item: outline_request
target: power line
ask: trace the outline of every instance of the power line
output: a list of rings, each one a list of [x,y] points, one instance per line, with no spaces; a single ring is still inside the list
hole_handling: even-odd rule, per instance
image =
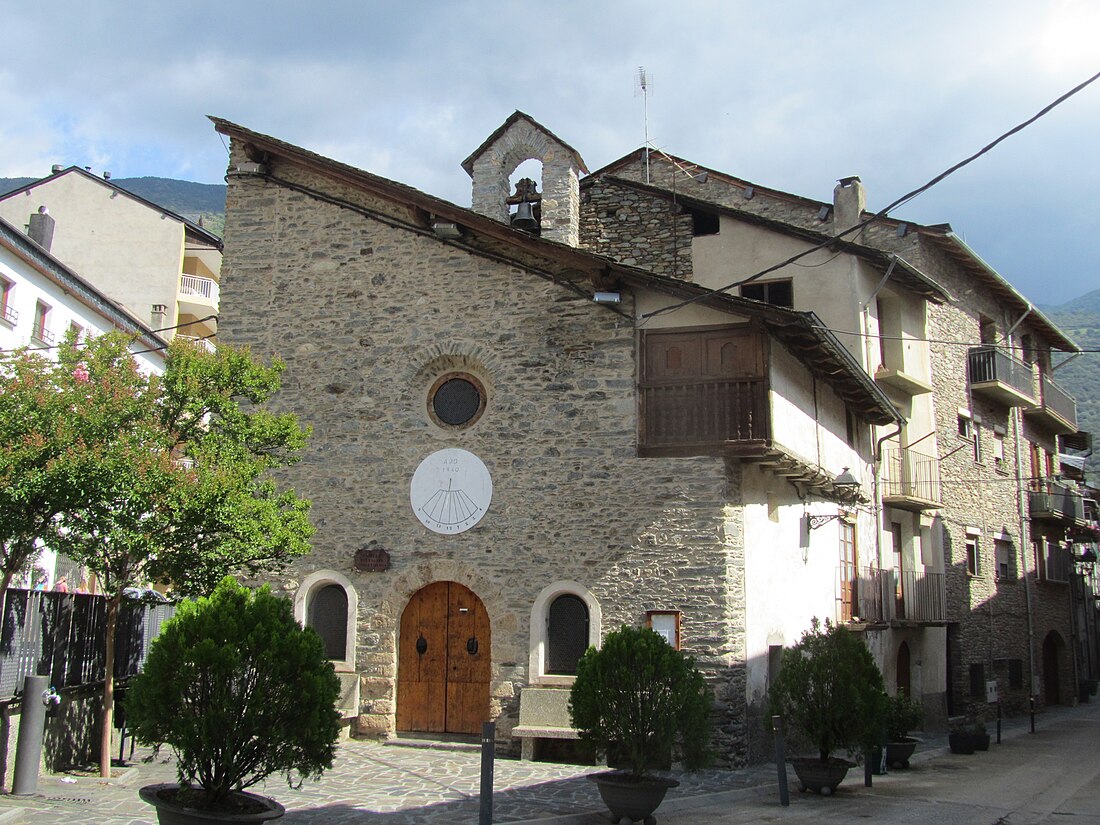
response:
[[[717,293],[723,293],[785,267],[853,233],[886,216],[896,208],[907,203],[988,152],[1005,140],[1040,119],[1066,100],[1078,93],[1100,78],[1100,71],[1062,95],[1031,117],[1010,129],[968,157],[945,170],[921,186],[900,197],[879,212],[830,238],[823,241],[774,265],[770,266],[747,277],[707,293],[689,298],[672,305],[655,310],[640,316],[644,319],[671,312],[706,299]]]
[[[908,336],[887,335],[864,332],[835,329],[823,324],[811,325],[815,329],[827,331],[835,335],[845,335],[859,337],[874,340],[895,340],[911,342],[919,342],[968,347],[996,346],[1001,349],[1024,349],[1019,346],[1015,347],[991,344],[987,342],[959,341],[945,339],[923,338]],[[1090,354],[1100,353],[1100,349],[1081,349],[1076,351],[1065,350],[1055,350],[1059,352]]]

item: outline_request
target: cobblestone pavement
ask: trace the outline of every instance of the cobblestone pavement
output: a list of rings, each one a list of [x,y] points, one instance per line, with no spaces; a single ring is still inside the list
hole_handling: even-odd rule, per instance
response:
[[[287,807],[286,825],[347,825],[365,823],[392,825],[447,825],[479,822],[480,754],[476,748],[458,751],[440,748],[385,745],[368,741],[352,741],[341,744],[334,767],[318,781],[305,782],[299,789],[290,788],[278,777],[253,790],[275,797]],[[41,775],[34,797],[0,796],[0,825],[16,822],[31,825],[144,825],[155,822],[155,811],[138,798],[137,791],[142,785],[175,780],[175,766],[165,752],[155,758],[139,749],[131,766],[120,770],[110,781],[87,775]],[[569,823],[608,822],[594,785],[584,775],[603,769],[500,758],[495,763],[493,819],[497,824],[557,819]],[[669,774],[681,781],[680,787],[670,793],[660,812],[674,820],[691,819],[691,808],[712,809],[741,795],[776,795],[775,766],[767,765],[745,770]],[[945,752],[946,736],[927,736],[913,761],[935,757]],[[1006,736],[1020,735],[1027,727],[1027,718],[1006,722]],[[1067,707],[1041,715],[1040,724],[1078,711]],[[845,783],[860,782],[854,770]]]

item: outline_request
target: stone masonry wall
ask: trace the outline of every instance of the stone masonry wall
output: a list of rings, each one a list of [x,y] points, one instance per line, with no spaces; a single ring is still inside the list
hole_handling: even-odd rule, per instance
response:
[[[683,647],[700,663],[717,694],[716,743],[721,763],[743,763],[743,546],[736,509],[740,494],[740,468],[711,458],[641,459],[636,456],[635,334],[630,322],[535,276],[328,202],[255,178],[229,178],[220,340],[249,346],[261,357],[281,356],[288,364],[274,408],[297,413],[314,431],[304,458],[282,478],[313,502],[314,550],[278,582],[289,595],[313,570],[334,569],[350,579],[359,597],[357,669],[361,672],[359,733],[385,735],[394,732],[398,627],[405,604],[418,589],[433,581],[456,581],[472,589],[488,610],[492,635],[492,709],[502,746],[514,747],[508,733],[517,720],[519,690],[527,683],[531,606],[543,587],[560,579],[578,581],[600,600],[605,630],[644,623],[646,609],[682,610]],[[443,447],[462,447],[480,456],[492,474],[494,489],[490,510],[474,529],[450,537],[429,532],[414,516],[409,501],[409,479],[423,457]],[[427,393],[436,376],[456,368],[474,374],[485,386],[488,406],[479,421],[465,430],[444,430],[427,415]],[[271,173],[336,199],[369,207],[370,199],[348,187],[272,158]],[[391,568],[382,573],[359,573],[352,564],[355,551],[372,541],[390,552]],[[244,159],[235,140],[231,164]]]

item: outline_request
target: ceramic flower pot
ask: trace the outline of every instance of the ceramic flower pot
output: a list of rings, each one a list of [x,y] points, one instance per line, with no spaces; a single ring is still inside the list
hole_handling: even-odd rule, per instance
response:
[[[886,753],[885,757],[887,765],[894,768],[905,768],[909,767],[909,761],[915,751],[918,740],[908,737],[896,742],[888,742],[886,746]]]
[[[159,825],[216,825],[220,823],[231,823],[238,825],[264,822],[282,817],[285,812],[284,807],[273,799],[244,791],[233,792],[230,797],[232,806],[224,810],[194,809],[176,801],[176,795],[181,787],[175,783],[160,783],[139,788],[139,794],[142,799],[156,808]]]
[[[833,757],[824,762],[817,758],[790,758],[789,760],[799,780],[802,792],[813,791],[827,796],[833,794],[853,764],[847,760]]]
[[[652,814],[660,805],[668,789],[678,786],[678,780],[646,775],[636,777],[628,772],[610,771],[588,775],[588,779],[597,785],[602,798],[616,823],[621,823],[624,818],[632,822],[642,821],[647,825],[653,825],[656,821]]]

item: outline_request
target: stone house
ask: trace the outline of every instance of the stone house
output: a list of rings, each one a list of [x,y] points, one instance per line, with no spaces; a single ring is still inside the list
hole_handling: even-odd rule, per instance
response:
[[[177,334],[210,343],[216,333],[222,240],[197,224],[111,183],[109,172],[100,177],[76,166],[67,168],[55,167],[52,174],[0,197],[0,217],[17,226],[25,226],[29,215],[45,212],[55,221],[51,253],[113,300],[127,307],[135,316],[170,339]]]
[[[1084,447],[1088,436],[1077,431],[1075,401],[1052,377],[1057,364],[1079,348],[960,239],[948,225],[923,226],[883,217],[869,223],[860,179],[841,179],[829,204],[769,189],[668,155],[639,150],[587,176],[582,184],[581,244],[596,252],[715,290],[734,285],[728,293],[817,313],[903,414],[903,424],[874,427],[874,540],[858,550],[861,589],[882,595],[879,613],[860,616],[868,640],[890,685],[922,699],[932,720],[966,712],[991,713],[986,701],[996,694],[1011,711],[1025,708],[1030,695],[1053,705],[1075,699],[1088,651],[1077,651],[1067,589],[1073,574],[1074,531],[1088,521],[1078,494],[1058,477],[1055,458],[1063,447]],[[801,253],[805,256],[779,268],[774,265]]]
[[[516,113],[465,161],[474,183],[472,211],[218,118],[213,124],[231,138],[220,336],[288,364],[275,405],[313,426],[311,445],[283,480],[313,502],[314,551],[277,580],[304,622],[318,629],[345,683],[344,711],[353,733],[384,736],[406,731],[471,734],[492,718],[502,747],[519,750],[513,735],[525,697],[554,695],[560,713],[580,652],[619,624],[650,625],[697,659],[715,693],[715,742],[721,762],[737,765],[766,754],[760,704],[779,655],[817,617],[855,621],[882,607],[860,581],[855,549],[874,545],[875,427],[898,429],[904,418],[886,391],[818,314],[723,293],[644,261],[585,249],[580,154],[524,114]],[[529,157],[542,161],[544,189],[510,195],[509,174]],[[890,256],[868,253],[859,259],[869,277],[884,277]],[[937,297],[939,292],[915,271],[906,282]],[[521,225],[541,227],[542,235],[511,226],[513,204]],[[652,314],[690,300],[677,312]]]

